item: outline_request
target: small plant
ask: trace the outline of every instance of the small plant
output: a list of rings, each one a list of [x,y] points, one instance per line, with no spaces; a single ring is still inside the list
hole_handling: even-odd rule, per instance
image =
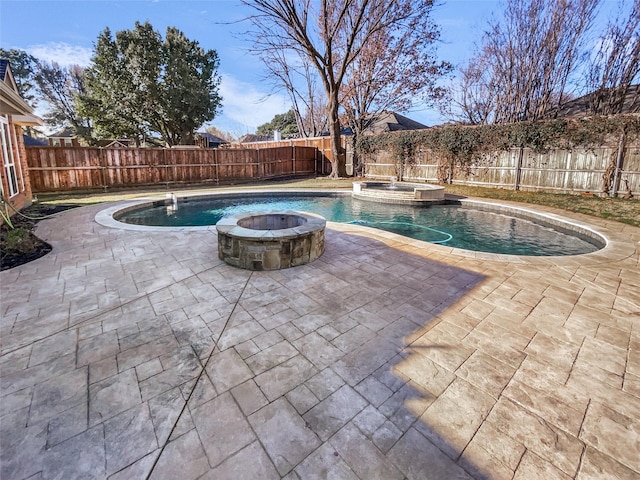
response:
[[[7,249],[23,252],[29,251],[33,246],[32,235],[30,231],[24,228],[13,228],[8,231],[4,239],[4,247]]]
[[[8,212],[8,206],[3,199],[2,203],[2,207],[3,205],[5,210],[4,212],[0,207],[0,216],[2,217],[2,221],[11,229],[15,228],[14,227],[13,222],[12,224],[11,218]]]

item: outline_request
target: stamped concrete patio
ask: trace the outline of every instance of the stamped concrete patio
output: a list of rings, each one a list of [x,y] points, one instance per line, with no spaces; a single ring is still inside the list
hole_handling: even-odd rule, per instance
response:
[[[39,224],[37,233],[55,247],[49,255],[29,264],[2,273],[0,449],[1,479],[319,479],[581,479],[640,478],[640,229],[613,222],[546,209],[604,233],[611,241],[603,251],[580,257],[526,259],[457,251],[354,225],[328,224],[325,255],[308,265],[274,272],[248,272],[218,261],[215,231],[139,231],[108,228],[93,221],[103,205],[71,210]]]

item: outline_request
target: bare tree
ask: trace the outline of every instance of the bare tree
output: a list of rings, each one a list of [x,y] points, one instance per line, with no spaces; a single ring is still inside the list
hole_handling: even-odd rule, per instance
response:
[[[461,68],[459,74],[456,85],[448,92],[447,101],[440,103],[440,108],[443,114],[456,121],[467,124],[475,125],[492,123],[494,118],[495,93],[490,87],[490,72],[487,67],[486,58],[477,56],[474,61]]]
[[[478,107],[477,111],[465,112],[464,116],[476,120],[500,123],[539,119],[556,107],[563,96],[569,78],[579,64],[586,33],[592,25],[596,10],[601,0],[506,0],[502,18],[490,21],[488,30],[484,33],[479,50],[466,67],[467,76],[463,78],[463,87],[467,90],[461,94],[465,107]],[[477,101],[484,92],[489,92],[490,105]]]
[[[636,112],[640,110],[640,88],[631,87],[640,81],[640,0],[634,0],[629,14],[625,15],[621,9],[616,18],[609,22],[598,43],[598,48],[592,57],[587,70],[587,86],[591,92],[589,110],[595,114],[614,114],[622,112],[623,108]]]
[[[434,44],[440,33],[427,14],[420,18],[416,18],[412,28],[405,30],[402,35],[395,35],[388,30],[382,30],[371,36],[370,40],[361,50],[359,55],[348,68],[346,78],[341,90],[340,102],[344,109],[346,122],[351,128],[354,134],[354,142],[383,112],[391,110],[407,111],[418,103],[432,103],[444,96],[444,89],[436,85],[437,80],[453,68],[449,63],[436,61]],[[354,169],[360,174],[360,166],[356,155],[354,159]]]
[[[230,143],[232,143],[237,140],[238,136],[232,132],[227,130],[223,130],[217,127],[212,125],[205,128],[206,132],[216,136]]]
[[[306,137],[316,137],[326,133],[329,127],[327,112],[327,108],[325,98],[322,92],[317,90],[314,84],[308,84],[308,97],[299,97],[304,105],[304,109],[300,110],[299,103],[296,110],[300,132]]]
[[[68,126],[72,128],[75,134],[89,143],[93,142],[91,134],[91,125],[88,119],[79,114],[76,102],[77,95],[84,93],[84,69],[77,65],[63,67],[54,62],[49,63],[45,61],[36,60],[35,82],[42,98],[47,102],[49,107],[45,117],[46,123],[53,126]]]
[[[284,89],[292,102],[292,107],[295,113],[299,132],[302,137],[315,137],[328,130],[328,123],[326,107],[326,103],[322,101],[323,94],[318,88],[319,79],[315,67],[309,62],[309,57],[298,52],[290,52],[278,49],[276,45],[272,45],[269,49],[261,50],[259,53],[265,65],[275,89]],[[263,39],[264,44],[270,39]]]
[[[321,135],[328,131],[329,127],[329,118],[327,114],[327,108],[326,99],[319,84],[318,76],[313,66],[303,57],[302,70],[303,83],[306,94],[296,90],[296,95],[292,95],[292,99],[298,122],[299,130],[304,137],[316,137]]]
[[[346,175],[344,152],[340,144],[340,92],[349,70],[361,53],[380,32],[386,32],[390,37],[403,36],[408,31],[419,29],[429,14],[433,5],[433,0],[241,0],[257,13],[251,18],[255,29],[255,48],[266,58],[276,58],[278,52],[294,52],[307,59],[315,69],[325,92],[332,154],[332,178]]]

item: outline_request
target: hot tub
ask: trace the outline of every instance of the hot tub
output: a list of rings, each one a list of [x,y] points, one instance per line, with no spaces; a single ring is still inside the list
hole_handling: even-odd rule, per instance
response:
[[[445,203],[445,192],[444,187],[437,185],[406,182],[395,182],[360,181],[362,182],[353,182],[352,187],[352,196],[359,199],[379,202],[384,203],[398,203],[417,206],[421,205]]]
[[[321,216],[299,211],[272,211],[268,212],[242,213],[223,217],[216,225],[218,236],[218,257],[230,265],[249,270],[277,270],[307,264],[321,256],[324,251],[324,235],[326,220]]]

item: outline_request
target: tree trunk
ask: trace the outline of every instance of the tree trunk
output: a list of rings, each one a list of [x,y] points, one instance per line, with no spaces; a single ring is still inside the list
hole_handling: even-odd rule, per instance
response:
[[[340,125],[338,109],[339,105],[337,97],[337,88],[330,96],[328,108],[329,118],[329,128],[331,151],[331,162],[332,170],[329,176],[330,178],[335,179],[347,176],[346,167],[346,162],[344,150],[341,145]]]
[[[178,143],[181,145],[192,145],[195,143],[194,136],[192,131],[183,131],[180,136],[180,140]]]

